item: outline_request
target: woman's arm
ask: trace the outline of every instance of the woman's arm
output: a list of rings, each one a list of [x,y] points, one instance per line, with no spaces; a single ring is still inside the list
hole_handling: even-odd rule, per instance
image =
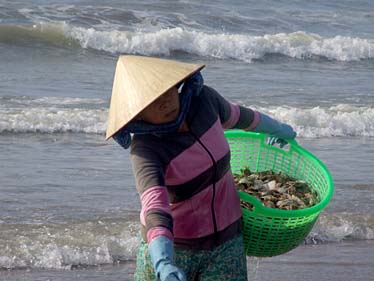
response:
[[[173,255],[174,251],[173,240],[173,220],[170,209],[167,191],[164,181],[164,169],[162,163],[152,147],[137,145],[137,141],[133,141],[131,149],[131,160],[133,167],[137,189],[140,195],[142,208],[140,216],[140,220],[146,231],[146,238],[151,259],[153,265],[157,276],[161,281],[174,280],[185,280],[184,274],[180,269],[173,265]]]
[[[221,122],[224,129],[242,129],[247,131],[251,131],[270,134],[272,136],[281,139],[292,139],[296,137],[296,133],[291,126],[280,122],[263,113],[241,106],[226,99],[213,89],[208,87],[204,87],[209,98],[214,104],[218,111]]]

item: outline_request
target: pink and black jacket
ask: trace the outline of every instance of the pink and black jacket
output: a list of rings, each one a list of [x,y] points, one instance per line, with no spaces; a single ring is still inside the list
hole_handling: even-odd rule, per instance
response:
[[[186,118],[189,128],[189,132],[177,132],[162,134],[135,135],[131,145],[131,159],[133,167],[138,191],[141,197],[142,208],[140,216],[143,239],[149,244],[153,238],[162,235],[174,240],[174,244],[176,248],[209,250],[231,239],[240,233],[240,226],[241,210],[230,167],[230,153],[229,146],[224,135],[224,129],[236,128],[250,130],[256,127],[259,121],[259,114],[247,108],[231,103],[218,94],[214,89],[204,86],[199,96],[192,99],[189,113]]]

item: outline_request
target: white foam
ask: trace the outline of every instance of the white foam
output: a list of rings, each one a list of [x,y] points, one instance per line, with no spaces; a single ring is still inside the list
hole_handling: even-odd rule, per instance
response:
[[[284,107],[258,108],[258,110],[269,114],[276,119],[292,125],[296,130],[299,137],[324,137],[347,136],[355,136],[374,137],[374,125],[373,121],[374,115],[374,107],[359,107],[343,104],[338,105],[326,108],[320,107],[306,108]]]
[[[7,251],[14,256],[0,256],[0,268],[20,268],[25,267],[34,268],[57,269],[69,269],[73,266],[79,265],[84,266],[95,266],[105,264],[112,264],[114,261],[114,256],[118,257],[118,255],[113,255],[113,250],[108,247],[108,242],[113,238],[109,236],[110,237],[99,238],[92,242],[85,244],[76,245],[73,243],[81,237],[66,237],[66,241],[72,241],[72,244],[68,244],[62,245],[58,242],[53,242],[56,239],[50,238],[51,242],[47,242],[46,237],[38,237],[40,241],[31,241],[29,238],[25,238],[25,241],[18,244],[16,248],[10,249]],[[135,251],[131,251],[130,256],[126,248],[129,242],[120,237],[116,238],[121,241],[123,247],[115,249],[115,251],[123,251],[124,253],[121,257],[123,260],[135,258]],[[135,243],[134,247],[138,246],[138,239]],[[130,237],[130,243],[134,239]]]
[[[95,99],[71,98],[43,97],[34,99],[26,97],[18,97],[16,98],[4,99],[0,106],[0,132],[6,132],[27,133],[31,132],[42,133],[62,133],[66,132],[81,133],[89,133],[100,134],[104,133],[106,127],[107,111],[107,103],[105,100]]]
[[[97,221],[79,221],[62,224],[35,225],[31,224],[4,226],[2,238],[7,243],[0,243],[0,268],[6,268],[10,269],[25,268],[70,269],[75,266],[95,266],[134,259],[139,245],[139,221],[126,222],[120,219],[101,219]],[[325,243],[342,241],[347,239],[360,240],[370,240],[374,239],[373,215],[364,213],[345,213],[321,214],[316,224],[306,239],[306,243]]]
[[[115,53],[139,54],[148,55],[167,55],[174,51],[182,51],[201,56],[213,57],[223,59],[235,59],[250,62],[254,59],[262,58],[266,54],[276,53],[295,58],[310,58],[314,56],[320,56],[339,61],[355,61],[374,57],[374,40],[341,36],[327,38],[301,31],[290,33],[268,34],[261,36],[255,36],[248,34],[235,34],[223,33],[211,34],[200,31],[187,30],[180,27],[168,28],[150,32],[142,31],[135,32],[114,30],[110,31],[101,31],[90,28],[75,27],[65,24],[64,29],[65,35],[78,41],[83,48],[90,48]]]
[[[0,113],[0,132],[10,132],[25,133],[29,132],[52,133],[70,132],[77,133],[81,132],[86,133],[90,133],[101,134],[105,131],[106,125],[107,111],[103,109],[99,110],[76,109],[42,108],[30,108],[15,112]]]
[[[27,225],[9,225],[3,228],[3,237],[0,238],[0,242],[6,241],[7,243],[0,243],[0,268],[6,268],[10,269],[21,268],[70,269],[75,266],[96,266],[104,264],[112,264],[117,261],[124,261],[134,259],[139,243],[138,232],[139,234],[139,222],[127,222],[115,219],[110,219],[101,221],[92,221],[69,223],[62,225],[57,224],[41,225],[25,224]]]
[[[329,214],[321,215],[318,220],[315,226],[311,232],[308,236],[306,240],[307,243],[335,242],[339,242],[343,240],[348,239],[370,240],[374,239],[374,234],[373,215],[369,214],[339,213],[334,214]]]
[[[3,99],[0,105],[0,133],[4,132],[27,133],[62,133],[69,132],[74,133],[105,134],[108,111],[108,106],[107,101],[100,99],[66,98],[50,97],[33,98],[23,97]],[[361,107],[344,104],[337,104],[339,105],[328,107],[316,107],[306,108],[281,106],[264,108],[258,107],[253,108],[268,114],[276,119],[291,125],[296,129],[299,137],[324,137],[347,136],[355,136],[374,137],[374,107]]]
[[[317,34],[308,33],[301,31],[290,33],[266,34],[262,36],[256,36],[249,34],[215,33],[210,33],[206,31],[188,29],[180,27],[169,28],[161,26],[148,25],[135,27],[137,31],[133,30],[134,26],[128,27],[128,30],[120,30],[117,25],[110,25],[99,26],[88,28],[75,26],[64,22],[47,22],[42,19],[30,28],[13,26],[12,32],[17,38],[25,32],[29,32],[38,38],[42,38],[55,44],[65,44],[71,45],[72,41],[77,42],[81,47],[94,49],[114,53],[138,54],[147,55],[168,55],[174,51],[180,51],[199,56],[240,60],[250,63],[255,59],[261,59],[267,54],[278,54],[300,59],[318,57],[324,57],[331,60],[344,61],[355,61],[374,58],[374,40],[370,39],[336,35],[332,37],[323,37]],[[5,26],[1,30],[9,32],[9,27]]]

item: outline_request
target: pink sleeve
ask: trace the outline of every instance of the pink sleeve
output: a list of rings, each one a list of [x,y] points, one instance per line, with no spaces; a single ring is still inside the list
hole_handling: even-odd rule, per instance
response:
[[[147,226],[146,219],[148,214],[153,211],[157,211],[159,213],[171,216],[171,212],[169,204],[168,196],[167,191],[165,186],[153,186],[142,193],[141,197],[142,209],[140,214],[140,218],[142,225]],[[154,238],[162,235],[167,237],[173,241],[173,236],[171,232],[167,227],[161,226],[157,226],[150,228],[147,232],[147,240],[149,244]]]
[[[222,128],[228,129],[233,128],[236,123],[238,122],[240,115],[240,109],[239,105],[238,105],[226,100],[228,103],[230,107],[230,115],[228,120],[222,125],[224,127]]]

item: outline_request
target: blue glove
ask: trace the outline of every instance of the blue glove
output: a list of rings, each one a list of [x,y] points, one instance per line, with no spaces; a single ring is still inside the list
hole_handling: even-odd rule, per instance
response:
[[[172,264],[173,260],[173,253],[174,251],[173,246],[173,242],[168,238],[164,236],[161,236],[154,238],[148,246],[149,252],[151,259],[153,265],[157,276],[161,281],[186,281],[186,278],[183,272],[177,267]]]
[[[268,141],[269,146],[270,145],[274,145],[276,143],[280,144],[281,149],[284,145],[288,144],[287,143],[286,139],[293,139],[296,137],[296,133],[290,125],[278,122],[267,115],[262,113],[260,113],[260,119],[259,123],[253,131],[256,132],[269,134],[271,136]]]

